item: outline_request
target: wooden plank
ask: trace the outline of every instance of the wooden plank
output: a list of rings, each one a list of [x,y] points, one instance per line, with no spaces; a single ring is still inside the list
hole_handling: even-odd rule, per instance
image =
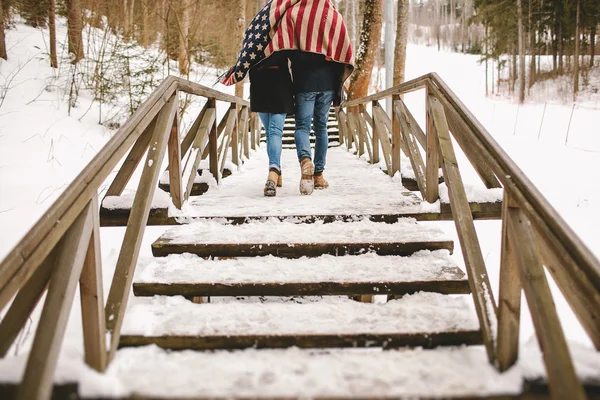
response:
[[[344,140],[346,145],[346,149],[349,151],[352,143],[352,133],[349,119],[346,113],[344,113],[341,109],[338,115],[339,115],[341,124],[343,127],[343,132],[345,136]]]
[[[378,242],[346,243],[342,242],[336,243],[225,243],[206,244],[202,243],[192,243],[178,244],[159,238],[152,245],[153,256],[162,257],[171,254],[177,254],[190,253],[205,257],[217,256],[222,257],[239,257],[272,255],[285,258],[316,257],[326,254],[335,255],[352,255],[363,254],[366,248],[380,255],[400,255],[405,256],[421,250],[433,250],[446,249],[452,252],[453,248],[453,241],[428,241],[402,242]]]
[[[215,99],[221,101],[235,104],[239,104],[241,106],[248,106],[250,105],[248,101],[238,97],[224,93],[215,89],[210,88],[178,77],[174,77],[175,81],[176,81],[178,86],[178,90],[191,94]]]
[[[167,146],[167,141],[171,131],[171,127],[178,108],[177,96],[173,95],[158,117],[157,125],[152,138],[145,165],[135,197],[129,220],[118,259],[106,306],[107,328],[111,334],[112,340],[108,358],[109,362],[113,357],[118,345],[122,323],[143,236],[148,216],[160,173],[160,165],[164,158]]]
[[[508,227],[508,208],[516,208],[516,204],[505,193],[503,202],[502,217],[501,249],[500,270],[500,280],[498,314],[497,354],[499,370],[503,372],[513,366],[518,359],[519,345],[521,300],[522,285],[520,279],[520,273],[515,254],[519,244],[510,242]]]
[[[206,112],[198,129],[196,138],[192,147],[196,150],[196,155],[194,160],[184,194],[185,200],[188,200],[193,187],[197,169],[201,160],[203,151],[207,144],[209,139],[210,132],[213,128],[215,124],[216,114],[216,110],[213,107]]]
[[[372,156],[370,159],[372,164],[378,164],[380,160],[380,146],[379,142],[380,140],[379,135],[377,131],[376,125],[374,123],[373,118],[370,118],[370,123],[372,130],[372,144],[371,142],[372,150]],[[373,101],[372,106],[374,107],[376,103]],[[364,112],[366,113],[368,117],[368,113]]]
[[[370,282],[321,282],[299,283],[277,282],[247,283],[221,283],[217,282],[193,283],[134,283],[133,287],[135,296],[144,296],[165,295],[169,296],[180,295],[185,297],[196,296],[308,296],[331,295],[346,295],[351,296],[365,294],[385,294],[401,296],[422,291],[446,294],[470,294],[470,289],[467,280],[463,279],[455,280],[434,280],[403,282],[381,281],[374,280]]]
[[[209,167],[210,171],[215,179],[217,183],[220,183],[221,178],[219,174],[218,157],[218,147],[217,140],[218,136],[217,131],[217,127],[213,124],[209,134],[209,144],[208,148],[210,156],[209,161]],[[216,114],[216,102],[214,98],[211,98],[208,100],[209,108],[214,109]],[[222,119],[225,120],[225,118]]]
[[[364,106],[360,106],[360,111],[358,115],[359,127],[360,134],[363,141],[363,144],[366,148],[369,156],[369,160],[372,160],[372,150],[371,148],[372,140],[369,135],[367,124],[364,116],[366,113]]]
[[[375,125],[382,149],[384,158],[388,173],[391,176],[395,175],[391,164],[392,150],[390,141],[389,134],[392,130],[392,123],[388,116],[385,113],[382,108],[378,105],[373,107],[373,113],[374,125]]]
[[[133,175],[148,147],[156,121],[155,118],[134,144],[114,179],[111,185],[107,191],[105,196],[120,196]]]
[[[352,110],[348,114],[348,118],[350,130],[351,137],[352,139],[351,143],[355,143],[354,144],[358,153],[359,143],[358,122],[355,114]]]
[[[339,113],[343,111],[341,109],[336,107],[335,110],[335,116],[338,123],[338,131],[339,141],[340,145],[343,145],[345,141],[345,137],[346,133],[345,130],[346,128],[342,124]]]
[[[84,169],[32,228],[0,264],[0,311],[9,302],[20,288],[31,276],[56,245],[67,229],[87,204],[92,195],[97,193],[99,187],[114,170],[114,168],[151,122],[168,98],[163,98],[173,93],[176,87],[174,79],[167,78],[159,87],[109,141],[105,146]]]
[[[184,137],[181,143],[181,154],[183,159],[192,146],[196,138],[199,127],[204,116],[208,109],[209,101],[207,100],[203,107],[201,111],[188,131]]]
[[[392,147],[392,172],[395,176],[396,173],[401,171],[401,152],[403,149],[401,134],[401,125],[398,116],[391,109],[392,119],[392,129],[391,133]],[[392,103],[396,101],[401,97],[394,95]]]
[[[56,249],[45,260],[18,292],[9,309],[2,319],[0,326],[0,357],[4,357],[16,339],[47,288],[48,283],[52,274],[56,257]]]
[[[250,159],[249,133],[249,114],[248,107],[244,107],[242,113],[242,133],[243,135],[242,139],[243,145],[243,152],[246,159]]]
[[[259,142],[256,132],[257,128],[256,118],[258,118],[258,117],[257,113],[252,113],[251,111],[250,116],[250,145],[252,150],[256,150],[257,146],[257,142]]]
[[[442,105],[434,96],[430,96],[429,100],[442,158],[442,167],[451,202],[452,212],[455,218],[455,223],[466,267],[478,317],[480,324],[489,360],[493,363],[496,358],[494,344],[494,335],[492,331],[497,313],[492,290],[473,221],[461,176],[459,171]]]
[[[165,349],[180,350],[188,349],[197,350],[223,349],[266,348],[286,348],[290,347],[311,348],[378,347],[387,348],[416,347],[431,348],[442,346],[476,345],[481,344],[481,335],[479,331],[463,331],[432,333],[428,332],[413,334],[402,333],[366,334],[295,335],[291,334],[281,335],[255,335],[233,336],[226,335],[192,336],[123,336],[121,347],[141,346],[155,344]]]
[[[439,197],[439,166],[440,162],[439,157],[439,149],[433,125],[433,119],[428,101],[426,101],[426,129],[427,133],[424,147],[426,150],[426,169],[425,173],[426,187],[426,194],[424,199],[430,203],[436,202]],[[430,94],[429,85],[427,85],[426,99],[428,99]]]
[[[414,172],[419,189],[423,198],[426,198],[427,191],[426,189],[425,166],[422,156],[415,139],[413,127],[408,123],[406,107],[401,99],[399,99],[394,102],[394,113],[400,124],[402,131],[402,141],[404,146],[407,150],[410,162]],[[438,183],[434,181],[436,185]]]
[[[543,239],[543,235],[538,232],[534,232],[536,235],[536,242],[540,247],[540,253],[543,259],[544,264],[551,275],[583,327],[597,350],[600,350],[600,291],[591,281],[583,271],[575,265],[572,259],[565,254],[558,245],[549,245],[548,241]]]
[[[418,90],[424,87],[430,78],[431,74],[427,74],[409,81],[403,83],[394,87],[379,92],[375,94],[358,99],[343,103],[342,106],[345,107],[351,107],[356,106],[360,104],[367,104],[373,101],[381,100],[389,97],[395,94],[402,94],[407,93]]]
[[[182,180],[181,157],[181,152],[179,136],[179,110],[177,110],[172,124],[168,142],[169,175],[170,189],[170,194],[172,202],[177,209],[181,209],[183,200],[182,191]]]
[[[442,103],[448,119],[448,123],[451,130],[456,141],[459,145],[484,184],[489,188],[498,188],[502,187],[498,179],[484,158],[484,153],[480,153],[475,150],[473,140],[474,134],[467,124],[463,121],[456,111],[435,86],[431,85],[430,88],[431,93]]]
[[[508,229],[511,244],[515,244],[515,258],[517,262],[525,295],[529,306],[537,337],[541,347],[548,378],[551,395],[553,399],[586,399],[585,393],[575,371],[564,335],[542,264],[531,227],[525,215],[518,209],[508,207],[507,211]]]
[[[232,152],[232,163],[236,165],[238,168],[241,166],[240,147],[239,148],[240,140],[240,129],[241,109],[235,107],[234,112],[236,117],[235,120],[235,124],[233,129],[230,134],[230,138],[228,142],[227,146],[231,146]],[[225,151],[225,155],[227,154]]]
[[[48,291],[22,381],[18,391],[17,399],[27,400],[49,398],[52,391],[54,374],[63,338],[78,282],[85,259],[93,227],[92,207],[90,203],[68,230],[61,242],[54,271],[49,284]]]
[[[99,210],[97,197],[93,197],[91,203],[91,212],[93,227],[84,264],[79,281],[84,344],[85,354],[85,361],[87,365],[99,372],[104,372],[107,365],[106,338],[106,329],[104,301],[101,248],[100,239]]]
[[[406,108],[406,115],[408,122],[411,126],[413,128],[412,131],[415,137],[421,146],[421,147],[425,149],[427,145],[427,141],[426,136],[421,127],[417,121],[408,108]]]
[[[365,151],[365,144],[366,136],[363,131],[363,125],[360,116],[360,112],[358,108],[354,108],[352,116],[357,130],[356,129],[358,147],[357,149],[359,158],[363,155]]]
[[[219,175],[222,176],[226,161],[229,148],[230,148],[232,143],[236,143],[233,140],[233,135],[236,129],[237,121],[237,113],[235,108],[231,108],[227,120],[227,124],[225,129],[224,134],[222,145],[220,152],[220,166]]]

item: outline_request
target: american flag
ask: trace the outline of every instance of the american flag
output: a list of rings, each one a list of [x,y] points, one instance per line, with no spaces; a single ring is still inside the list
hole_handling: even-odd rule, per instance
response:
[[[237,63],[224,74],[219,81],[226,85],[232,85],[242,81],[251,68],[276,51],[293,49],[322,54],[333,60],[347,65],[346,72],[344,79],[352,72],[354,63],[352,47],[343,19],[330,0],[271,0],[262,8],[247,27],[241,49],[238,56]]]

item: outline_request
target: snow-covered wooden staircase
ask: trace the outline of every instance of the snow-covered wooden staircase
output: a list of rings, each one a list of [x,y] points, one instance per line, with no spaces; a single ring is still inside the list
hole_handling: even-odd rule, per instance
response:
[[[282,145],[283,149],[296,149],[294,138],[295,128],[295,120],[293,115],[288,115],[283,128]],[[329,147],[335,147],[340,145],[339,132],[339,126],[334,109],[333,107],[330,111],[327,126]],[[315,139],[314,132],[311,127],[310,138],[311,147],[314,147]],[[261,143],[266,144],[266,137],[264,133],[264,126],[261,132]]]

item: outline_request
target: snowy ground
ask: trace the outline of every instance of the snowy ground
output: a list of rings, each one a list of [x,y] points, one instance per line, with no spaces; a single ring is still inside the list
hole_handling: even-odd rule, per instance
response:
[[[0,259],[7,254],[114,132],[97,124],[99,112],[89,93],[80,93],[79,103],[69,116],[64,93],[48,84],[60,73],[49,69],[43,31],[20,26],[7,34],[9,61],[0,63],[0,197]],[[434,48],[408,46],[407,79],[432,71],[438,72],[535,184],[596,255],[600,257],[600,138],[596,133],[600,117],[593,100],[575,104],[558,104],[553,97],[519,106],[507,100],[485,97],[483,66],[476,64],[479,57],[437,52]],[[56,379],[61,383],[78,377],[86,394],[122,394],[160,379],[143,368],[149,360],[164,364],[167,371],[176,374],[180,362],[193,367],[195,376],[217,377],[221,367],[231,364],[231,355],[215,353],[215,362],[199,361],[186,352],[169,359],[169,353],[150,347],[140,353],[121,352],[106,376],[100,376],[82,366],[81,321],[79,303],[76,299],[67,331]],[[583,331],[554,286],[553,291],[566,334],[578,359],[584,362],[577,367],[580,375],[600,370],[600,360]],[[444,350],[447,357],[440,365],[452,369],[458,359],[468,358],[474,362],[469,370],[448,380],[446,388],[456,385],[476,393],[489,393],[481,387],[466,388],[467,376],[486,376],[489,384],[501,378],[487,366],[480,349]],[[529,315],[524,311],[521,336],[524,347],[519,366],[503,377],[506,389],[514,388],[522,376],[538,376],[542,370]],[[253,353],[236,354],[240,363],[239,379],[250,388],[271,378],[267,372],[290,369],[288,377],[295,375],[292,367],[286,367],[280,352],[271,353],[254,368],[250,367]],[[319,391],[315,383],[324,373],[317,360],[305,358],[305,352],[297,351],[297,365],[305,366],[306,371],[296,388],[314,388],[314,393],[342,394],[335,390],[353,380],[342,372],[349,369],[342,363],[329,371],[331,389]],[[493,288],[498,288],[499,221],[485,221],[476,223]],[[19,380],[27,350],[31,345],[39,308],[7,359],[0,361],[0,379]],[[110,285],[124,230],[120,228],[104,228],[101,232],[106,293]],[[416,373],[425,374],[425,365],[431,365],[430,351],[387,354],[388,371],[400,362],[414,366]],[[148,228],[145,234],[139,265],[146,265],[150,260],[150,245],[165,228]],[[406,97],[407,104],[419,122],[423,120],[424,99],[421,92]],[[363,362],[359,354],[350,364],[356,367],[366,365],[365,372],[378,364]],[[458,240],[451,223],[439,223],[439,227]],[[382,370],[380,365],[368,375],[376,383]],[[464,175],[476,185],[476,176],[465,167]],[[191,383],[195,378],[183,376],[176,383]],[[65,42],[65,28],[61,25],[58,36]],[[201,82],[210,86],[214,80],[214,74]],[[369,396],[369,386],[355,391]],[[407,387],[407,379],[404,386],[392,380],[391,387]],[[323,197],[313,196],[315,202]],[[460,265],[460,253],[456,253]]]

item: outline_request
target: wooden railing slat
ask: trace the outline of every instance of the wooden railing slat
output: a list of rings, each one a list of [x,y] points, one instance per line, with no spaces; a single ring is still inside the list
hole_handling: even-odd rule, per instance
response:
[[[85,361],[87,365],[99,372],[103,372],[107,365],[106,336],[106,330],[101,252],[100,233],[99,208],[97,196],[94,196],[91,201],[91,215],[93,227],[84,264],[79,281],[80,285],[80,295],[85,357]]]
[[[196,138],[192,147],[195,149],[196,153],[194,161],[191,167],[191,171],[186,186],[184,196],[185,200],[188,200],[196,177],[196,171],[201,160],[204,149],[208,143],[210,132],[215,124],[216,114],[216,110],[212,108],[206,112],[202,121],[198,128]]]
[[[233,141],[234,145],[233,136],[236,129],[237,121],[237,112],[235,108],[231,108],[228,115],[227,122],[224,134],[222,145],[219,154],[220,163],[219,172],[220,176],[222,176],[224,169],[227,157],[228,151],[232,144]]]
[[[169,182],[169,189],[172,202],[177,209],[181,209],[183,200],[182,189],[181,150],[179,136],[179,110],[177,110],[171,127],[171,131],[168,140]]]
[[[521,298],[522,287],[519,268],[516,258],[517,244],[511,243],[508,230],[508,207],[515,208],[516,205],[505,192],[503,201],[502,216],[501,250],[500,269],[500,280],[498,314],[497,357],[500,371],[505,371],[511,367],[517,361],[519,346],[520,322]]]
[[[209,104],[208,100],[207,100],[194,122],[184,137],[181,143],[181,155],[183,159],[190,149],[195,140],[199,127],[204,116],[208,109]]]
[[[117,348],[120,337],[120,332],[137,260],[150,209],[159,178],[161,165],[164,158],[171,129],[178,107],[177,95],[174,94],[159,114],[155,130],[151,141],[138,190],[135,196],[127,227],[118,259],[106,306],[107,328],[111,334],[111,345],[108,359],[111,360]]]
[[[54,373],[78,282],[84,263],[93,227],[92,207],[90,203],[73,223],[63,238],[49,285],[48,291],[22,381],[18,390],[17,399],[21,400],[38,399],[46,399],[51,397]]]
[[[392,131],[392,122],[379,104],[373,104],[373,114],[374,124],[377,130],[377,134],[381,144],[385,162],[389,176],[392,176],[396,173],[393,171],[391,157],[392,159],[392,150],[389,136]]]
[[[43,262],[40,266],[18,292],[9,309],[0,322],[0,357],[4,357],[16,339],[47,288],[48,283],[52,274],[56,257],[56,250],[54,250]]]
[[[394,106],[394,112],[401,125],[402,131],[401,137],[403,144],[407,151],[416,179],[419,190],[423,198],[426,198],[427,188],[425,173],[425,166],[424,161],[415,139],[413,126],[408,122],[407,113],[407,109],[401,98],[393,102]],[[437,181],[433,184],[438,185]]]
[[[552,296],[546,277],[533,233],[526,216],[518,209],[508,207],[507,214],[509,235],[511,245],[518,246],[515,255],[520,273],[521,281],[530,310],[536,333],[542,352],[548,377],[550,392],[553,399],[587,399],[583,387],[576,374],[574,368]]]
[[[442,156],[442,165],[445,181],[448,188],[450,203],[468,275],[470,285],[483,337],[483,341],[487,351],[489,360],[493,362],[496,358],[494,343],[495,332],[492,331],[497,313],[493,294],[478,238],[476,233],[470,208],[459,170],[449,133],[449,130],[442,105],[433,95],[429,99],[435,128]]]
[[[131,149],[123,164],[117,173],[111,185],[107,191],[105,196],[120,196],[133,175],[145,153],[148,148],[156,120],[155,118],[137,140]]]
[[[431,114],[431,110],[429,104],[430,86],[428,83],[426,93],[426,116],[426,128],[427,134],[425,138],[425,144],[421,143],[426,150],[426,170],[425,174],[426,186],[426,193],[425,200],[432,204],[437,201],[439,197],[439,169],[440,163],[439,156],[440,152],[433,124],[433,118]]]
[[[217,143],[218,135],[218,127],[214,123],[209,134],[209,145],[207,150],[210,155],[209,160],[209,165],[210,171],[217,183],[220,183],[221,176],[220,178],[218,171],[218,147]],[[208,99],[209,108],[214,109],[216,114],[216,101],[213,97]],[[225,118],[222,119],[225,120]]]
[[[365,119],[366,110],[362,106],[358,115],[359,127],[362,142],[363,154],[365,147],[369,156],[369,160],[372,160],[372,139],[369,137],[367,123]]]
[[[484,154],[474,151],[473,135],[472,131],[468,126],[461,118],[455,110],[435,86],[430,85],[430,90],[443,105],[448,119],[448,123],[451,130],[456,141],[459,145],[484,184],[488,188],[501,188],[502,186],[492,170],[485,160]]]

